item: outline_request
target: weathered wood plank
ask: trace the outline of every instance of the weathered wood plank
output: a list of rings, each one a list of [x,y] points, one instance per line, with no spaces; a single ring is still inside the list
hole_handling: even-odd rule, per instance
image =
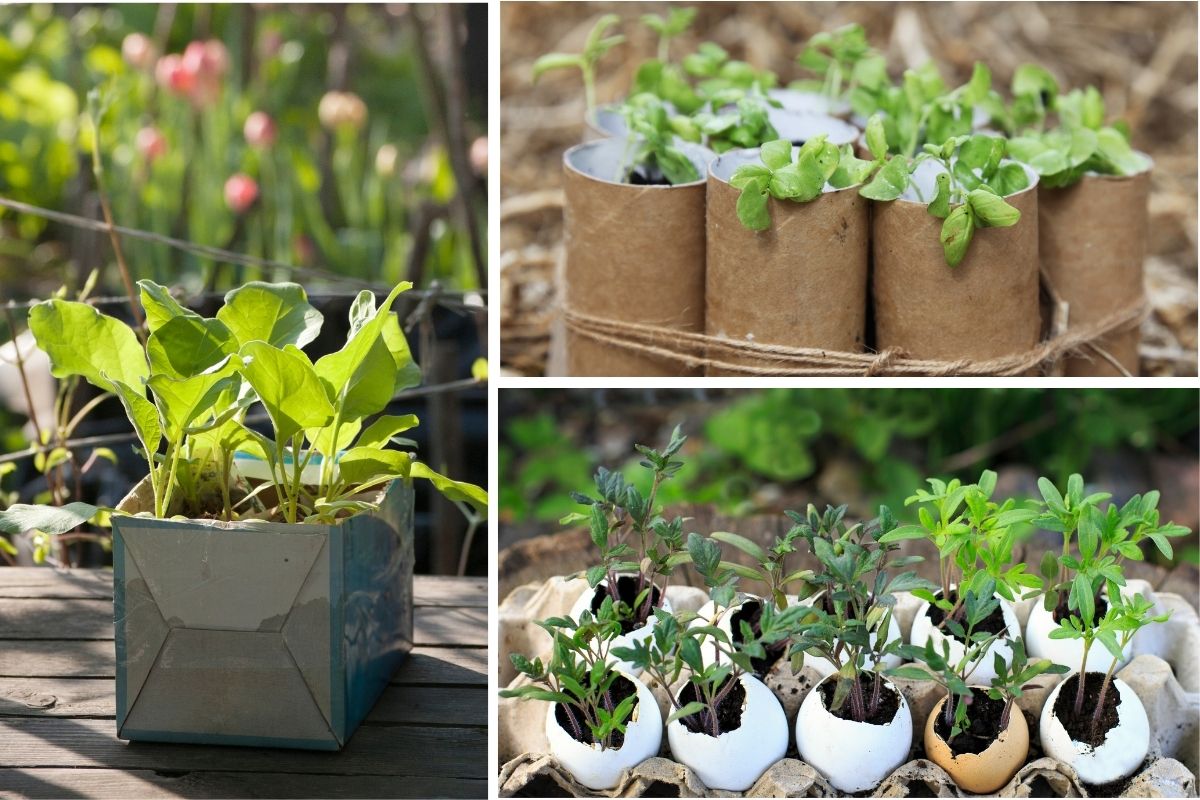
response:
[[[33,768],[29,769],[0,769],[0,800],[55,798],[125,799],[133,797],[157,800],[164,798],[205,798],[269,796],[275,798],[443,797],[454,798],[484,797],[487,793],[487,781],[483,779],[407,776],[400,778],[389,776],[296,775],[281,773],[190,772],[182,775],[161,775],[149,770],[120,771],[104,769]]]
[[[113,593],[111,569],[84,569],[68,570],[23,567],[19,568],[4,568],[0,573],[0,599],[21,598],[71,599],[76,598],[111,600]],[[414,580],[414,597],[416,606],[463,606],[486,607],[488,603],[486,577],[459,577],[435,575],[415,575]]]
[[[109,679],[27,678],[2,678],[0,682],[0,716],[53,717],[91,717],[112,719],[115,715],[114,681]],[[392,685],[387,688],[367,719],[368,724],[399,724],[457,726],[487,726],[487,706],[486,685],[445,687],[435,686]]]
[[[50,568],[5,568],[0,574],[0,598],[77,598],[112,599],[112,570],[87,569],[71,570],[58,570]]]
[[[109,641],[91,641],[16,640],[0,643],[0,677],[40,677],[111,678],[115,676],[113,643]],[[484,648],[416,647],[396,673],[392,683],[399,685],[459,684],[486,685],[487,653]]]
[[[483,728],[366,725],[358,730],[341,753],[241,747],[205,747],[151,743],[125,743],[115,738],[112,720],[95,719],[0,717],[0,739],[3,743],[3,762],[10,767],[100,767],[123,770],[152,770],[162,772],[185,772],[198,770],[311,774],[426,776],[433,777],[483,776],[487,759],[487,731]]]
[[[112,601],[78,598],[67,599],[13,598],[0,602],[0,640],[45,639],[78,640],[113,640]],[[427,606],[415,608],[414,617],[414,643],[420,646],[487,646],[487,607],[461,607]]]

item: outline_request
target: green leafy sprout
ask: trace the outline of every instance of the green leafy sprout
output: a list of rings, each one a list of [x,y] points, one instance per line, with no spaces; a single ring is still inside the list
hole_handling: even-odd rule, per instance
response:
[[[660,63],[666,63],[669,59],[669,49],[671,40],[685,33],[691,26],[696,15],[696,8],[688,8],[672,7],[665,17],[653,13],[642,15],[641,22],[659,35],[657,58]]]
[[[660,98],[647,92],[630,97],[618,110],[626,121],[629,134],[616,178],[618,182],[628,182],[634,170],[641,166],[647,178],[653,180],[659,172],[672,186],[699,181],[701,174],[691,159],[680,147],[676,138],[681,132],[687,134],[690,129],[690,121],[683,117],[671,114]]]
[[[378,308],[371,292],[361,292],[350,307],[350,332],[343,348],[314,362],[299,348],[316,338],[323,320],[299,284],[248,283],[228,293],[215,318],[205,318],[179,304],[163,286],[144,279],[139,284],[148,333],[144,346],[132,328],[84,303],[52,299],[34,306],[28,322],[35,339],[49,357],[56,378],[76,376],[120,398],[147,460],[154,517],[213,515],[222,520],[278,517],[285,521],[326,523],[376,507],[363,493],[396,479],[426,478],[451,501],[486,515],[487,495],[480,488],[441,476],[406,452],[385,448],[418,422],[414,416],[379,416],[399,389],[419,384],[420,374],[391,305],[411,284],[398,284]],[[0,514],[0,531],[36,530],[59,535],[106,510],[83,503],[73,503],[58,511],[48,525],[45,509],[17,504]],[[271,476],[254,488],[236,476],[234,452],[245,452],[266,462]],[[271,421],[272,435],[264,435],[246,424],[247,410],[260,403]],[[306,466],[320,463],[320,478],[314,486],[301,479]],[[275,509],[264,509],[259,497],[273,489]]]
[[[864,28],[857,24],[849,24],[830,31],[816,33],[807,43],[800,55],[796,57],[797,64],[821,77],[820,93],[831,99],[853,98],[862,86],[870,90],[877,90],[887,82],[887,70],[885,57],[869,45]]]
[[[555,617],[536,623],[552,636],[553,645],[549,663],[544,665],[540,657],[532,661],[518,653],[510,654],[510,659],[517,671],[529,678],[530,682],[517,687],[500,691],[500,697],[540,700],[560,704],[575,739],[585,743],[595,743],[606,750],[618,745],[614,740],[615,733],[623,734],[638,701],[636,692],[616,702],[611,691],[620,674],[610,668],[608,651],[612,639],[622,630],[611,598],[605,598],[595,615],[585,609],[577,621],[567,617]]]
[[[624,35],[605,36],[609,29],[620,22],[620,18],[615,14],[605,14],[599,18],[588,35],[582,52],[578,54],[554,53],[544,55],[537,59],[533,66],[533,78],[535,82],[547,71],[558,69],[578,69],[581,73],[584,86],[586,111],[591,114],[596,108],[595,84],[596,68],[600,60],[614,47],[625,41]]]
[[[827,184],[838,190],[861,184],[876,166],[875,162],[857,159],[850,144],[839,147],[828,142],[824,134],[808,140],[801,146],[793,160],[792,143],[782,138],[768,142],[760,148],[760,163],[744,164],[734,172],[729,184],[741,191],[735,210],[742,225],[752,230],[766,230],[771,226],[768,198],[804,203],[819,198]]]

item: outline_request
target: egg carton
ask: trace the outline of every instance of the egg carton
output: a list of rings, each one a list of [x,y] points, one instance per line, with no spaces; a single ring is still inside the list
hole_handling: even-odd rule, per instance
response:
[[[1143,629],[1133,641],[1133,658],[1117,675],[1135,690],[1145,707],[1151,728],[1150,751],[1143,769],[1119,786],[1091,787],[1094,796],[1149,797],[1195,797],[1197,761],[1200,750],[1200,621],[1193,606],[1178,594],[1153,593],[1148,583],[1130,580],[1130,590],[1144,593],[1163,611],[1173,612],[1168,622]],[[683,797],[834,796],[838,794],[809,764],[787,757],[773,766],[744,794],[708,790],[686,766],[670,760],[665,738],[661,757],[649,759],[628,772],[616,788],[599,794],[578,785],[548,752],[543,725],[545,710],[539,703],[501,699],[498,726],[501,759],[506,762],[500,774],[501,795],[510,796],[566,792],[578,796],[644,796],[665,790]],[[500,608],[502,652],[546,654],[550,639],[531,621],[566,612],[585,588],[584,582],[554,578],[542,584],[531,584],[515,590]],[[1042,704],[1061,676],[1041,676],[1038,689],[1026,692],[1017,704],[1031,721],[1031,759],[997,795],[1007,797],[1087,797],[1089,789],[1067,764],[1042,756],[1036,731]],[[899,798],[915,793],[944,797],[965,796],[942,769],[922,757],[920,737],[915,738],[910,760],[896,769],[870,796]],[[801,702],[821,676],[809,667],[794,676],[786,664],[779,664],[764,679],[785,708],[791,731]],[[895,679],[911,708],[914,730],[921,731],[941,692],[933,682]],[[669,587],[667,597],[676,609],[697,610],[707,599],[705,592],[691,587]],[[899,595],[895,614],[906,638],[920,601],[910,595]],[[1023,628],[1034,601],[1016,603],[1017,616]],[[666,718],[667,689],[651,685]],[[503,682],[518,685],[526,679],[509,675]]]

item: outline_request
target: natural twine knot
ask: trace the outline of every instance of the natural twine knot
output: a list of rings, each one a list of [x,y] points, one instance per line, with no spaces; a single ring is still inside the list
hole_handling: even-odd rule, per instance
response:
[[[890,347],[879,353],[872,361],[864,373],[865,376],[872,377],[885,374],[892,366],[897,359],[906,357],[906,351],[899,347]]]

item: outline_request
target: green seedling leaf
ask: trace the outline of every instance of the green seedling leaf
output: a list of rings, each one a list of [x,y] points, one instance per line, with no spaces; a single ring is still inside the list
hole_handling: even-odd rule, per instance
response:
[[[386,477],[404,477],[410,474],[411,458],[408,453],[396,450],[383,450],[372,447],[355,447],[342,454],[337,463],[340,478],[353,486],[370,483]]]
[[[254,389],[271,418],[278,439],[283,442],[302,430],[324,427],[333,419],[334,409],[316,370],[305,354],[292,344],[281,350],[261,341],[252,341],[242,347],[241,356],[246,362],[242,369],[242,374]]]
[[[532,80],[536,83],[545,72],[558,69],[575,68],[583,68],[583,59],[579,54],[551,53],[539,57],[535,62],[532,69]]]
[[[322,314],[307,302],[307,296],[303,287],[294,283],[270,284],[256,281],[248,283],[226,294],[224,306],[217,312],[217,318],[231,331],[239,346],[255,341],[263,341],[279,349],[288,344],[301,347],[316,339],[323,322]]]
[[[964,204],[956,207],[949,213],[942,226],[940,237],[946,262],[949,266],[954,267],[961,263],[966,254],[974,234],[975,226],[975,218],[969,205]]]
[[[153,333],[164,324],[175,317],[185,316],[200,319],[201,315],[182,306],[172,297],[167,288],[149,280],[139,280],[137,284],[148,330]]]
[[[430,481],[447,499],[457,502],[465,502],[472,506],[476,512],[486,518],[488,511],[488,496],[486,491],[479,487],[470,483],[453,480],[434,471],[422,462],[412,461],[408,475],[413,478],[422,478]]]
[[[144,389],[135,389],[119,381],[112,381],[114,391],[123,405],[147,456],[152,462],[153,456],[158,450],[162,437],[162,429],[157,408],[144,396]]]
[[[358,441],[358,446],[367,447],[384,447],[393,436],[416,427],[420,422],[414,413],[396,416],[389,415],[380,417],[364,430]]]
[[[757,543],[743,536],[729,532],[715,532],[711,534],[711,538],[734,547],[753,558],[756,562],[763,563],[770,561],[768,553]]]
[[[738,218],[745,227],[752,230],[767,230],[770,226],[770,217],[768,209],[768,179],[764,177],[758,177],[750,180],[743,188],[736,205],[736,210]]]
[[[906,157],[897,155],[892,157],[875,175],[871,181],[859,191],[860,195],[869,199],[881,201],[890,201],[899,198],[907,187],[909,182],[909,167]]]
[[[764,143],[760,149],[761,160],[766,167],[774,172],[792,164],[792,143],[784,139],[780,139]]]
[[[337,441],[334,441],[335,428],[333,425],[305,430],[306,439],[312,448],[323,455],[331,456],[350,447],[354,442],[361,429],[361,422],[357,420],[341,424],[337,429]],[[359,447],[367,445],[361,439],[358,443]],[[375,444],[374,447],[381,448],[383,444]]]
[[[52,374],[59,379],[77,375],[104,391],[113,392],[113,385],[102,374],[131,386],[141,386],[150,373],[142,346],[131,328],[115,318],[103,315],[87,304],[56,299],[37,304],[29,312],[29,327],[38,345],[50,358]]]
[[[171,441],[180,441],[186,431],[193,423],[209,414],[221,414],[225,409],[217,407],[217,400],[229,389],[234,375],[241,367],[241,361],[236,357],[228,357],[199,375],[183,378],[177,378],[164,374],[154,375],[147,383],[156,400],[163,425],[163,434]]]
[[[950,214],[950,176],[944,172],[937,175],[936,180],[936,184],[937,188],[935,198],[929,205],[927,209],[928,213],[938,218],[944,219]]]
[[[149,359],[152,375],[165,375],[172,378],[189,378],[204,372],[230,355],[237,353],[238,344],[230,330],[219,320],[205,319],[198,316],[184,315],[170,318],[151,334],[146,344],[146,353]]]
[[[1009,227],[1016,224],[1020,218],[1020,212],[997,195],[981,189],[977,189],[969,193],[968,202],[980,227]]]
[[[65,533],[90,520],[101,508],[81,502],[72,502],[60,507],[20,504],[15,504],[0,513],[0,532],[15,535],[34,530],[47,534],[54,535]]]
[[[866,129],[866,140],[868,149],[875,160],[881,162],[887,157],[888,149],[886,134],[882,115],[874,114],[868,121]]]

